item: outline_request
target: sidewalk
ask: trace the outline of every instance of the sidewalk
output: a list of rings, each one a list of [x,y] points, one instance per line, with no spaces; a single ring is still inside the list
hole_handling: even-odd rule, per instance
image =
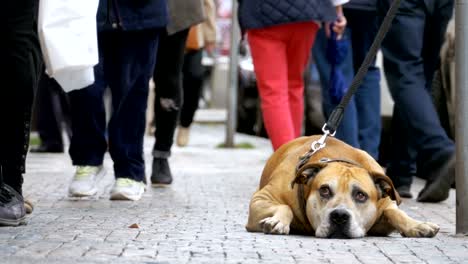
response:
[[[149,189],[139,202],[109,201],[109,191],[113,181],[112,164],[107,156],[105,163],[107,175],[100,185],[101,192],[98,198],[89,200],[73,200],[66,197],[67,187],[74,170],[67,154],[29,154],[24,188],[26,197],[30,198],[37,207],[28,220],[28,225],[15,228],[0,227],[0,263],[213,263],[444,263],[468,263],[468,238],[455,237],[455,194],[453,190],[448,201],[438,204],[423,204],[410,200],[404,200],[402,206],[409,215],[439,224],[442,230],[435,238],[429,239],[402,238],[398,233],[386,238],[369,238],[349,240],[331,240],[300,236],[277,236],[246,232],[244,226],[247,219],[248,203],[257,186],[263,166],[272,151],[268,140],[242,135],[236,136],[236,143],[248,142],[254,145],[255,149],[220,149],[215,146],[224,141],[224,126],[217,124],[195,124],[192,130],[190,145],[185,148],[174,147],[170,161],[175,180],[172,186],[165,188]],[[145,144],[145,156],[147,163],[147,175],[151,172],[151,150],[154,138],[147,136]],[[417,180],[413,187],[415,196],[424,183]],[[137,224],[140,228],[128,228],[133,224]]]

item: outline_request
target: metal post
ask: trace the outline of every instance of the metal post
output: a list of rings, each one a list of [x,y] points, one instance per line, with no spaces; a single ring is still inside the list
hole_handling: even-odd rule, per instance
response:
[[[237,118],[237,95],[238,73],[238,66],[239,54],[238,47],[240,39],[239,26],[237,20],[237,0],[232,0],[232,12],[231,35],[230,53],[229,72],[229,81],[227,97],[227,105],[228,107],[227,112],[226,135],[225,143],[225,147],[232,148],[234,147],[234,135],[236,130]]]
[[[456,92],[456,118],[455,122],[456,142],[456,157],[457,161],[456,170],[456,234],[468,234],[468,167],[465,162],[468,158],[468,71],[468,1],[464,0],[456,0],[455,22],[456,46]]]

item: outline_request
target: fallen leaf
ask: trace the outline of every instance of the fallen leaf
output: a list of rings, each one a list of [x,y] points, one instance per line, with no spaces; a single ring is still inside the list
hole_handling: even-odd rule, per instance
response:
[[[139,228],[139,225],[135,223],[131,225],[130,224],[129,228]]]

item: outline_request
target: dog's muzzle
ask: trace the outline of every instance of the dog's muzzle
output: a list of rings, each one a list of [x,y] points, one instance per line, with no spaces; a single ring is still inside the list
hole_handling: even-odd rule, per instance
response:
[[[328,237],[331,238],[352,238],[349,234],[350,228],[350,224],[351,216],[347,210],[343,209],[335,209],[329,214],[329,218],[330,228]]]

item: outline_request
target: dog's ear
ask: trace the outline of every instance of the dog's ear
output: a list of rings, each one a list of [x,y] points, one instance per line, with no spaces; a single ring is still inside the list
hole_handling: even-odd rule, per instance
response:
[[[296,177],[295,178],[291,184],[291,186],[293,189],[295,184],[306,184],[310,181],[309,180],[315,177],[321,169],[328,165],[325,163],[314,163],[310,164],[307,164],[296,173]]]
[[[375,172],[370,172],[371,177],[372,177],[377,188],[380,193],[380,198],[384,198],[388,196],[392,199],[396,201],[398,205],[401,203],[401,199],[393,184],[392,180],[387,176],[381,173]]]

